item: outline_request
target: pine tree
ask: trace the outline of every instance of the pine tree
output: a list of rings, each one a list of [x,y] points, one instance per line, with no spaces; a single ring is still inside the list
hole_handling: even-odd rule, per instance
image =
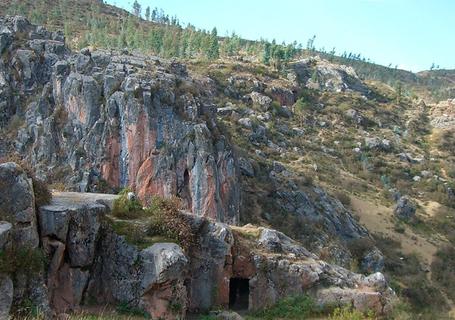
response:
[[[271,45],[267,40],[264,44],[263,54],[262,57],[262,61],[265,65],[269,65],[270,64],[271,52]]]
[[[137,0],[135,0],[133,4],[133,14],[138,17],[140,18],[141,16],[141,6]]]
[[[145,17],[147,21],[150,21],[150,8],[148,5],[145,12]]]
[[[312,38],[308,39],[307,44],[307,50],[309,50],[314,51],[315,49],[314,44],[316,37],[316,36],[315,34]]]
[[[152,10],[151,17],[151,21],[152,21],[156,22],[158,17],[158,9],[156,7]]]
[[[209,48],[208,46],[207,57],[211,60],[213,60],[219,58],[219,45],[217,33],[217,29],[215,28],[213,28],[210,34],[208,44]]]

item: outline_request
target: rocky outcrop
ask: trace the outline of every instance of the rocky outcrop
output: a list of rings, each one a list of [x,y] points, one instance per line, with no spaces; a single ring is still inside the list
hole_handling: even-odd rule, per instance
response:
[[[351,67],[331,63],[318,57],[312,57],[297,62],[292,65],[292,71],[299,82],[311,89],[326,90],[335,92],[356,91],[362,94],[369,94],[369,89],[364,85],[355,72],[355,70]]]
[[[128,243],[125,237],[116,234],[112,226],[116,219],[109,216],[111,203],[116,196],[100,194],[68,193],[55,193],[51,204],[40,207],[37,213],[39,226],[33,225],[49,262],[45,277],[38,277],[27,282],[34,293],[40,293],[55,314],[65,313],[80,309],[85,303],[112,304],[125,304],[132,308],[142,309],[154,318],[177,319],[184,317],[187,311],[207,311],[218,305],[227,308],[242,300],[242,307],[251,310],[264,308],[289,295],[309,294],[322,304],[331,303],[352,304],[358,308],[372,309],[379,313],[385,312],[392,303],[394,295],[380,274],[368,277],[353,273],[343,268],[325,263],[298,243],[278,231],[250,226],[234,227],[188,214],[191,227],[198,240],[191,250],[184,252],[179,245],[172,243],[156,243],[142,249]],[[11,182],[10,189],[27,178],[17,165],[8,163],[0,166],[2,177]],[[0,283],[3,289],[0,298],[0,312],[7,313],[13,301],[11,297],[13,286],[11,279],[3,274]],[[20,243],[20,238],[10,237],[10,232],[14,233],[14,224],[2,223],[0,227],[0,240],[3,245]],[[24,293],[19,281],[18,289]]]
[[[51,33],[18,17],[0,18],[0,24],[9,31],[1,61],[0,76],[4,85],[0,87],[0,94],[5,111],[4,122],[20,119],[23,123],[17,130],[13,148],[31,163],[38,175],[53,182],[62,182],[69,190],[94,192],[129,187],[145,202],[154,194],[165,196],[178,195],[194,215],[207,217],[230,224],[238,224],[240,220],[240,209],[247,211],[249,199],[239,196],[244,183],[239,174],[255,179],[260,173],[247,155],[238,162],[230,144],[217,124],[216,85],[211,79],[189,73],[184,65],[177,62],[123,52],[92,51],[87,48],[78,53],[72,53],[64,45],[64,39],[60,33]],[[369,235],[359,224],[345,207],[318,187],[306,191],[294,182],[295,173],[285,170],[278,171],[269,167],[266,179],[272,190],[266,197],[274,204],[266,208],[264,199],[259,199],[260,211],[268,222],[284,213],[297,217],[304,225],[322,229],[314,240],[311,234],[302,228],[301,234],[294,236],[313,244],[312,250],[324,247],[331,238],[335,238],[340,254],[336,261],[349,266],[349,253],[341,242]],[[267,123],[274,113],[279,118],[293,117],[289,109],[278,104],[291,106],[297,97],[292,86],[283,86],[278,80],[265,83],[251,77],[234,76],[227,80],[239,99],[243,97],[254,107],[246,110],[226,102],[227,110],[219,110],[218,115],[230,116],[248,131],[248,141],[258,148],[269,148],[285,156],[288,136],[303,134],[303,130],[293,131],[286,126],[275,126],[281,142],[272,141]],[[316,61],[317,68],[330,68],[328,74],[344,82],[349,90],[357,90],[359,79],[344,67],[339,70],[323,61]],[[307,61],[292,66],[296,73],[304,76],[316,66]],[[20,34],[15,31],[15,25],[20,26]],[[13,95],[14,91],[21,91],[22,95]],[[0,154],[3,144],[0,136]]]
[[[450,129],[455,127],[455,99],[447,99],[449,100],[441,101],[436,104],[430,105],[429,111],[431,124],[433,127],[441,129]]]
[[[403,196],[398,199],[396,206],[394,210],[394,214],[400,219],[405,220],[413,220],[415,217],[416,211],[416,207],[415,205],[410,198],[406,196]]]
[[[0,18],[0,29],[8,31],[2,43],[3,54],[0,67],[0,111],[2,124],[6,124],[14,116],[25,121],[25,125],[18,130],[15,149],[35,167],[38,175],[51,179],[62,179],[65,185],[76,191],[98,191],[106,182],[112,188],[132,187],[143,201],[155,194],[166,196],[178,195],[186,202],[188,210],[196,214],[235,224],[239,221],[238,213],[239,209],[238,166],[231,148],[215,123],[216,109],[210,102],[210,83],[208,79],[192,78],[181,64],[152,57],[97,51],[84,50],[79,53],[72,53],[67,50],[61,33],[51,33],[19,17]],[[24,94],[15,95],[19,91]]]
[[[203,229],[201,237],[203,241],[201,247],[190,255],[192,277],[189,283],[189,291],[190,309],[203,310],[215,305],[229,307],[232,297],[230,290],[236,290],[229,282],[242,279],[248,282],[248,301],[247,305],[250,310],[257,310],[272,305],[284,297],[302,294],[308,294],[313,296],[322,304],[353,304],[360,308],[371,309],[381,314],[393,304],[394,296],[393,290],[387,288],[385,278],[379,273],[373,276],[367,277],[353,273],[343,268],[322,262],[313,254],[294,241],[278,231],[268,229],[249,227],[231,229],[224,225],[208,223]],[[253,239],[241,235],[259,233],[259,238]],[[337,298],[325,296],[327,292],[337,292]],[[199,256],[199,252],[209,253],[203,258]]]

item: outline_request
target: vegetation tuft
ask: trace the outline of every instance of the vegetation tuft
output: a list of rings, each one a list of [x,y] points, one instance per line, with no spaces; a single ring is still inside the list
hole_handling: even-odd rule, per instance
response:
[[[281,319],[307,319],[313,316],[321,315],[324,311],[318,306],[317,306],[312,298],[306,295],[290,297],[281,300],[274,305],[268,308],[252,313],[250,319],[262,319],[266,320]]]
[[[113,216],[122,220],[112,220],[111,223],[115,231],[119,234],[125,236],[127,241],[140,247],[145,247],[157,242],[173,242],[177,243],[187,252],[191,246],[196,245],[196,237],[191,227],[190,218],[180,211],[182,207],[180,199],[176,197],[166,198],[158,196],[152,196],[145,207],[134,197],[128,200],[128,194],[132,190],[126,189],[120,192],[119,197],[115,200],[112,212]]]
[[[116,217],[120,219],[127,219],[125,220],[135,219],[139,218],[143,216],[145,212],[141,203],[136,198],[128,199],[128,194],[132,192],[132,189],[126,188],[119,193],[119,197],[115,200],[113,205],[112,214]]]
[[[0,251],[0,274],[15,274],[19,273],[29,275],[36,274],[42,271],[44,266],[48,262],[46,256],[41,249],[29,248],[9,248],[3,251]]]

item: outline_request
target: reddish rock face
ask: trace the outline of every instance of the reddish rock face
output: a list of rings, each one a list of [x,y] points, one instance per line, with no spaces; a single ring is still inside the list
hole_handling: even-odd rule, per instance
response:
[[[130,187],[146,202],[152,195],[179,196],[194,215],[207,217],[232,224],[239,223],[239,173],[232,149],[217,127],[215,108],[212,104],[213,84],[206,79],[194,79],[188,75],[184,66],[177,63],[139,56],[119,55],[103,52],[88,52],[77,54],[63,51],[52,60],[36,67],[35,74],[41,74],[49,90],[42,90],[42,107],[30,110],[30,120],[20,152],[26,155],[42,177],[52,174],[47,168],[62,168],[71,173],[64,177],[67,187],[80,191],[103,191],[97,189],[97,184],[102,178],[110,186],[117,189]],[[32,58],[35,49],[26,47]],[[185,91],[178,86],[183,82],[187,84]],[[35,129],[40,121],[40,130]],[[32,88],[38,85],[31,83]]]
[[[197,124],[182,120],[170,106],[164,109],[159,105],[142,105],[145,103],[130,97],[129,101],[119,91],[115,95],[115,103],[111,100],[108,104],[116,104],[119,113],[124,113],[114,122],[119,127],[109,129],[110,135],[106,139],[101,174],[103,178],[115,187],[131,187],[145,204],[152,195],[169,196],[179,196],[193,214],[206,217],[233,224],[238,223],[238,207],[239,203],[238,170],[232,151],[224,139],[216,141],[206,123]]]
[[[51,39],[52,34],[24,21],[23,41],[7,48],[9,55],[21,63],[7,67],[2,74],[17,74],[17,79],[6,78],[8,88],[13,87],[24,93],[24,101],[39,101],[27,107],[27,122],[17,151],[26,157],[41,177],[46,178],[62,168],[62,179],[66,187],[75,191],[89,191],[100,192],[98,186],[102,179],[113,188],[132,187],[144,201],[154,194],[166,196],[176,195],[183,198],[188,210],[195,214],[234,224],[239,222],[239,172],[232,150],[216,123],[216,106],[212,105],[216,86],[209,78],[189,76],[185,66],[176,62],[141,56],[100,51],[73,53],[66,49],[61,35],[54,35],[59,41]],[[8,122],[19,102],[8,89],[0,98],[0,103],[7,103],[5,117],[1,116],[0,123]],[[33,45],[35,40],[48,41],[51,45],[41,48]]]

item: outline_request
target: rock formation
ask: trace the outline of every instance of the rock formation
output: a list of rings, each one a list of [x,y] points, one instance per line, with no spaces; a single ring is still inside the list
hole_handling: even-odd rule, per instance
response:
[[[0,239],[2,245],[20,246],[32,231],[38,237],[49,262],[47,267],[34,279],[24,282],[16,277],[11,281],[10,275],[2,275],[0,303],[0,314],[7,314],[13,301],[11,293],[25,290],[24,283],[35,293],[36,303],[50,314],[50,308],[55,315],[76,310],[87,303],[112,304],[123,304],[142,309],[154,318],[176,319],[185,315],[187,311],[205,311],[217,306],[228,307],[243,297],[246,309],[255,310],[268,306],[289,295],[302,294],[312,295],[321,305],[332,304],[352,304],[360,310],[370,309],[380,313],[388,312],[393,303],[394,295],[380,272],[366,277],[324,262],[297,243],[278,231],[250,226],[235,227],[190,215],[192,229],[199,239],[197,246],[188,252],[184,252],[176,243],[156,243],[142,250],[128,243],[124,236],[116,235],[107,219],[114,196],[101,194],[69,193],[55,194],[51,204],[41,207],[36,214],[40,225],[30,224],[28,230],[16,221],[22,215],[24,202],[10,202],[7,190],[21,191],[21,199],[28,199],[27,207],[34,208],[33,193],[26,176],[16,164],[8,163],[0,165],[0,173],[3,183],[0,190],[2,197],[0,209],[11,214],[1,217],[11,222],[3,222],[0,226]],[[246,289],[232,285],[241,283]],[[28,245],[38,245],[33,241]]]
[[[192,78],[181,64],[152,57],[99,51],[83,50],[79,53],[72,53],[65,47],[63,35],[58,32],[51,33],[40,27],[34,26],[22,17],[0,18],[1,31],[0,92],[0,123],[5,125],[13,116],[26,122],[19,130],[14,148],[37,168],[37,174],[50,179],[60,176],[65,184],[76,191],[96,191],[103,182],[114,188],[132,187],[143,201],[153,194],[166,196],[177,195],[186,201],[188,209],[196,215],[202,215],[233,224],[238,223],[239,196],[237,163],[231,148],[215,122],[216,109],[209,101],[212,84],[208,78]]]

